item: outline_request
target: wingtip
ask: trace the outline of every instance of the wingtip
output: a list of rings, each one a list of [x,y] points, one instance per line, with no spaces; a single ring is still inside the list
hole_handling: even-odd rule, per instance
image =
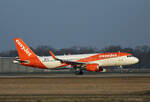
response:
[[[53,59],[57,59],[56,58],[52,51],[49,51],[49,52],[51,55]]]

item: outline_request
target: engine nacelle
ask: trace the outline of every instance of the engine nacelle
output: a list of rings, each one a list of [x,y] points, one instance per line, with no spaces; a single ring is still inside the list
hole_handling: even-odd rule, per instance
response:
[[[95,71],[95,72],[99,71],[99,65],[97,64],[87,64],[86,66],[86,70],[89,71]]]
[[[87,64],[86,67],[87,72],[88,71],[101,72],[106,72],[106,69],[104,69],[97,64]]]

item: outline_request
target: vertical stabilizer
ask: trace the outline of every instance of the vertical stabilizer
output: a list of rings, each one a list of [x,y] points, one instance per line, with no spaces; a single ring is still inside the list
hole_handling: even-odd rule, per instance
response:
[[[19,61],[22,65],[34,67],[42,68],[46,68],[44,64],[43,64],[35,53],[23,42],[21,38],[15,38],[14,40],[15,42],[19,57]]]
[[[20,60],[26,60],[37,56],[35,54],[22,40],[23,39],[17,38],[14,39],[18,53]]]

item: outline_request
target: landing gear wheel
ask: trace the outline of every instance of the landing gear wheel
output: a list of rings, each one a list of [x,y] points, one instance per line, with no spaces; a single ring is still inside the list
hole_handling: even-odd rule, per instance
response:
[[[78,75],[83,75],[83,71],[76,71],[75,74]]]

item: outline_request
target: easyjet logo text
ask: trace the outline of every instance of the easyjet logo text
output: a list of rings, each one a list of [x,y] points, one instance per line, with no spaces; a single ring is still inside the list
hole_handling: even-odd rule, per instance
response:
[[[117,54],[111,54],[109,55],[101,55],[98,57],[117,57]]]
[[[29,56],[31,56],[31,52],[30,54],[29,49],[24,47],[19,40],[16,40],[16,43],[21,47],[21,51],[22,50]]]

